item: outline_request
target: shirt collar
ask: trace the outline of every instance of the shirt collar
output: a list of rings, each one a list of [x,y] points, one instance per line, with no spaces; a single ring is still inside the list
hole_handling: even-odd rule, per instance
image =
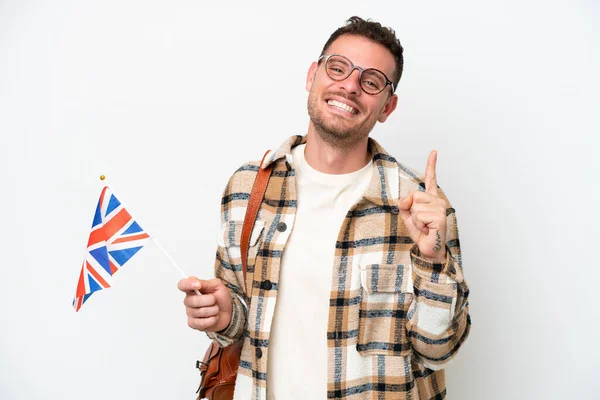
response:
[[[373,165],[373,174],[363,197],[365,199],[385,209],[394,213],[398,213],[397,201],[401,192],[403,193],[407,190],[401,190],[400,185],[404,186],[413,190],[418,188],[421,181],[417,176],[415,172],[399,163],[373,138],[369,138],[368,147],[372,157]],[[306,143],[307,139],[306,135],[295,135],[286,140],[279,148],[270,151],[265,158],[261,166],[264,169],[276,161],[283,158],[291,157],[291,149],[298,145]]]

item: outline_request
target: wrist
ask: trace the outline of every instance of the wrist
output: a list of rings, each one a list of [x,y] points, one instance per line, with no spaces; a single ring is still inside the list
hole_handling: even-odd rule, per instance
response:
[[[438,252],[434,255],[427,255],[422,252],[421,253],[421,257],[427,261],[437,264],[441,264],[445,263],[447,258],[446,255],[446,248],[444,247],[443,249]]]
[[[227,315],[224,313],[220,315],[219,314],[217,322],[215,325],[215,331],[218,332],[222,332],[226,330],[230,327],[231,321],[231,315]]]
[[[424,262],[434,264],[446,264],[447,260],[447,248],[444,244],[443,248],[436,252],[433,252],[433,254],[429,254],[422,251],[416,243],[411,250],[411,253],[420,258]]]

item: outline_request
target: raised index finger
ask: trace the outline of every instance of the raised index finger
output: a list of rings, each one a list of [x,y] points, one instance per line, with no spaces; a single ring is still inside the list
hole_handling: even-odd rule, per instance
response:
[[[436,172],[437,154],[437,150],[432,150],[429,156],[427,163],[424,181],[425,179],[426,192],[433,195],[437,195],[437,179]]]

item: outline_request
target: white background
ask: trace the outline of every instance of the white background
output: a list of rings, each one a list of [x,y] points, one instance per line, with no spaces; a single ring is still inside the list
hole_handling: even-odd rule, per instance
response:
[[[405,48],[405,73],[400,84],[398,109],[386,123],[377,125],[372,135],[403,162],[422,171],[431,148],[439,149],[438,180],[457,210],[473,321],[471,336],[447,372],[449,399],[597,399],[600,371],[598,292],[599,272],[599,138],[600,4],[595,1],[367,1],[272,3],[186,1],[0,1],[0,181],[2,185],[0,235],[0,399],[193,399],[198,379],[194,365],[209,343],[205,336],[188,328],[177,281],[181,278],[154,245],[148,245],[116,275],[113,288],[93,295],[78,314],[70,307],[101,186],[98,176],[105,173],[118,197],[126,203],[145,229],[154,234],[188,274],[211,278],[219,220],[220,196],[230,174],[242,163],[254,159],[292,135],[307,132],[305,75],[330,34],[352,14],[375,19],[395,29]]]

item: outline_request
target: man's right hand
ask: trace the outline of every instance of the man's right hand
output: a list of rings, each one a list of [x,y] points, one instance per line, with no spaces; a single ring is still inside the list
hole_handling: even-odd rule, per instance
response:
[[[184,301],[188,318],[188,324],[191,328],[206,332],[218,332],[226,328],[230,324],[232,313],[232,299],[229,290],[220,279],[205,280],[201,280],[195,277],[183,279],[178,282],[178,289],[186,293]],[[194,291],[198,290],[201,294],[199,295]]]

